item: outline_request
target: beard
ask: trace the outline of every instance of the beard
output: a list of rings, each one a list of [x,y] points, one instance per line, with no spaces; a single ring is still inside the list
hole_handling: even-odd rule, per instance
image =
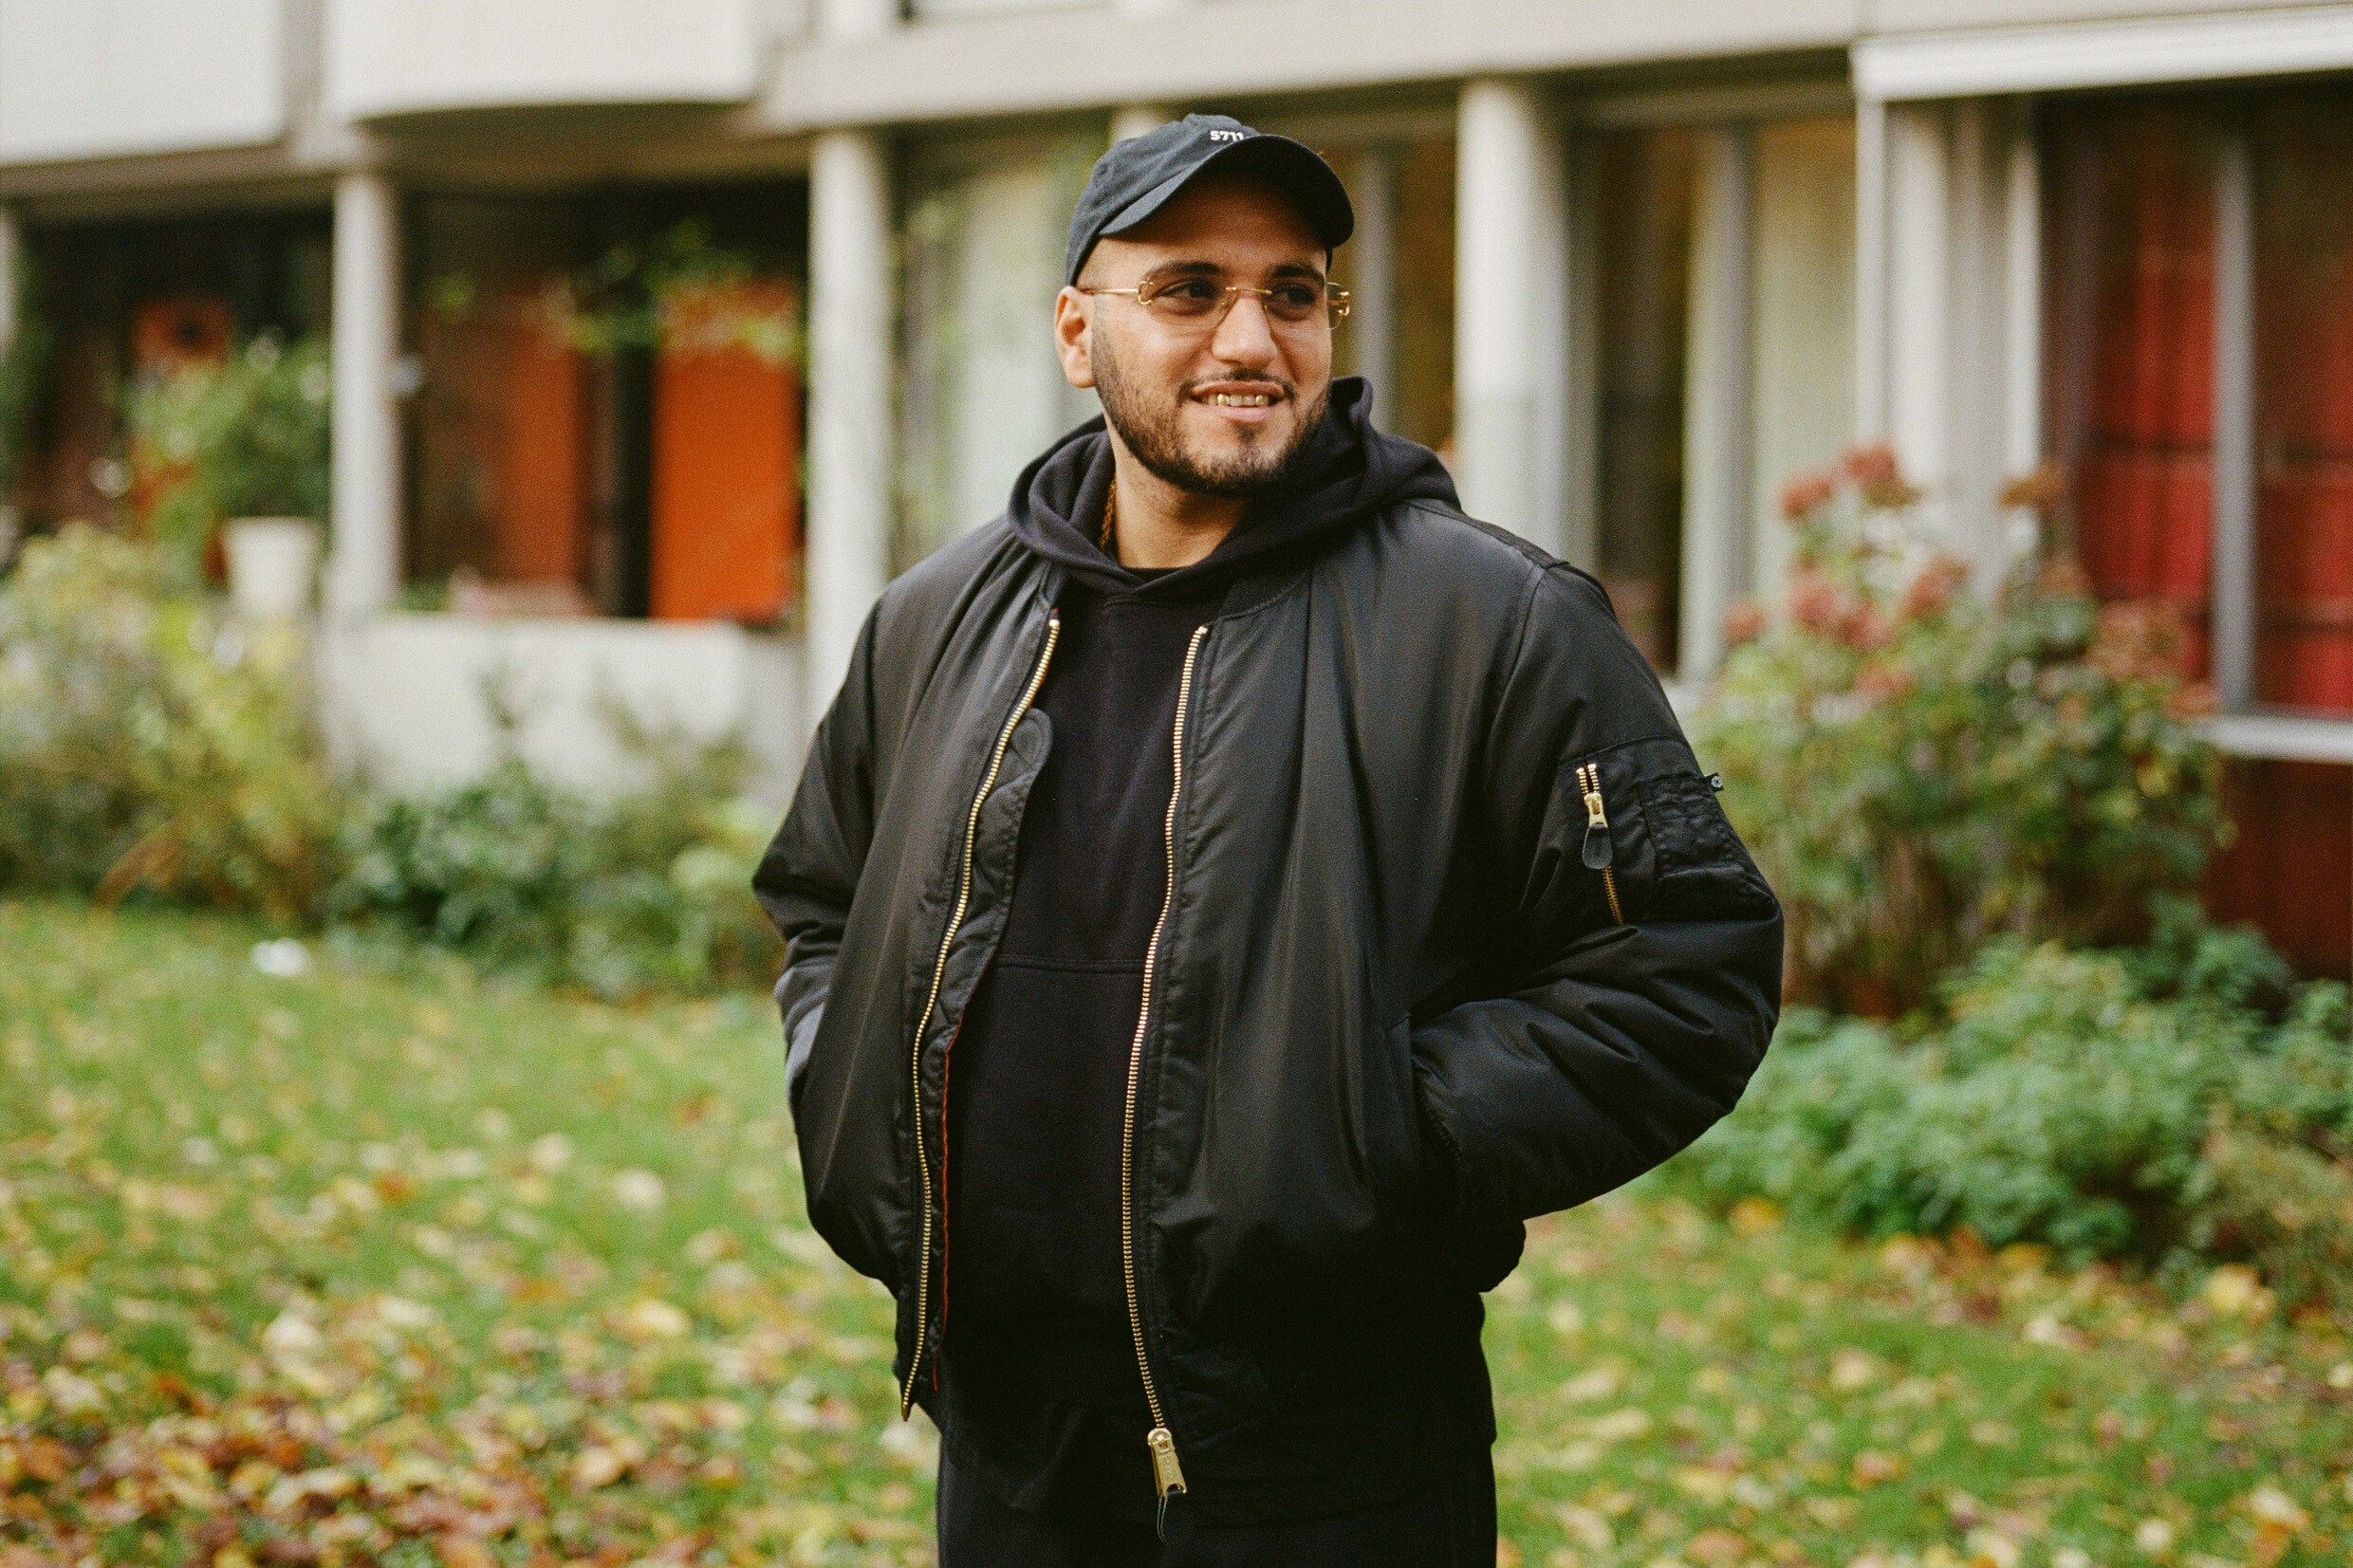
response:
[[[1097,390],[1106,421],[1146,470],[1168,484],[1195,494],[1246,499],[1277,489],[1288,476],[1325,415],[1329,395],[1328,383],[1305,408],[1288,439],[1279,447],[1258,442],[1259,432],[1244,425],[1244,449],[1231,455],[1214,457],[1190,450],[1182,433],[1182,415],[1191,383],[1177,385],[1167,397],[1130,381],[1103,334],[1094,332],[1089,345]],[[1296,387],[1275,378],[1218,377],[1218,380],[1257,380],[1288,400],[1296,400]]]

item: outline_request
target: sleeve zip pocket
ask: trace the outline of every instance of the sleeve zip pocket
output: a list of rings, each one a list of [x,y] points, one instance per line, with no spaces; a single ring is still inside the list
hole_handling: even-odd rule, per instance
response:
[[[1588,869],[1599,871],[1613,920],[1625,923],[1614,872],[1614,846],[1601,788],[1599,763],[1591,762],[1579,765],[1577,774],[1588,819],[1582,852],[1583,862]]]

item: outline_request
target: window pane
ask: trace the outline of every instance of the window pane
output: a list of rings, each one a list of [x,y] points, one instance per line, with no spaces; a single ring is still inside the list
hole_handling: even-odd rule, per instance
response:
[[[1657,669],[1673,670],[1677,660],[1683,511],[1683,415],[1695,151],[1689,132],[1673,129],[1601,133],[1589,144],[1599,297],[1596,565],[1629,635]]]
[[[1388,429],[1453,456],[1454,349],[1455,145],[1450,140],[1421,143],[1400,153],[1397,166],[1398,218],[1394,269],[1396,291],[1394,384],[1377,390],[1376,408],[1389,411],[1380,418]]]
[[[1077,135],[1060,141],[936,149],[917,162],[904,224],[904,454],[900,533],[894,552],[899,569],[1002,512],[1020,470],[1059,434],[1099,411],[1093,395],[1068,386],[1053,348],[1051,323],[1070,212],[1102,143],[1094,136]]]
[[[1359,218],[1354,235],[1334,257],[1333,277],[1352,291],[1350,315],[1339,324],[1334,341],[1334,375],[1363,375],[1373,383],[1375,421],[1380,427],[1452,455],[1454,350],[1454,146],[1451,140],[1430,140],[1331,154]]]
[[[1785,580],[1790,530],[1781,518],[1778,496],[1792,474],[1829,466],[1851,441],[1854,429],[1853,379],[1855,143],[1853,120],[1842,118],[1768,123],[1758,129],[1752,319],[1751,579],[1747,590],[1767,601],[1779,600]]]
[[[2261,95],[2254,113],[2257,507],[2255,695],[2259,703],[2353,713],[2353,90],[2335,88]]]
[[[2212,480],[2214,119],[2202,101],[2186,99],[2123,99],[2058,105],[2047,120],[2047,444],[2068,480],[2059,524],[2103,598],[2167,600],[2183,610],[2189,632],[2188,663],[2197,673],[2206,669]]]

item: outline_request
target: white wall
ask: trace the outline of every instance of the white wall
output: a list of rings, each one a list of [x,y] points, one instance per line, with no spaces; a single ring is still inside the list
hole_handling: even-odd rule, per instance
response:
[[[727,102],[750,99],[757,84],[766,26],[776,8],[757,0],[326,0],[325,90],[329,111],[349,120],[461,108],[648,102]]]
[[[497,736],[484,699],[487,682],[524,713],[519,748],[535,768],[555,781],[592,791],[610,791],[634,781],[599,706],[607,694],[649,725],[676,726],[703,740],[740,730],[760,761],[754,792],[781,805],[798,780],[803,742],[800,643],[726,624],[392,614],[324,628],[320,650],[326,724],[340,753],[362,763],[387,788],[414,791],[476,777],[497,759]]]
[[[284,0],[0,0],[0,165],[263,144],[280,139],[288,128]]]

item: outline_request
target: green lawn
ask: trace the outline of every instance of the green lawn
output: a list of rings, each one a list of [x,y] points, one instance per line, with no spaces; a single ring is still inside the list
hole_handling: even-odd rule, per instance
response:
[[[322,962],[308,977],[269,979],[248,960],[256,932],[232,923],[0,902],[0,1568],[44,1563],[927,1562],[930,1434],[891,1420],[887,1301],[832,1262],[801,1222],[776,1030],[764,996],[619,1008],[479,984],[455,967],[392,975]],[[2283,1321],[2264,1291],[2226,1270],[2181,1304],[2109,1277],[1916,1243],[1853,1247],[1785,1227],[1761,1207],[1717,1222],[1658,1187],[1538,1226],[1524,1267],[1491,1301],[1506,1563],[1664,1568],[1809,1563],[1827,1568],[2117,1568],[2353,1561],[2353,1347],[2344,1323]]]

